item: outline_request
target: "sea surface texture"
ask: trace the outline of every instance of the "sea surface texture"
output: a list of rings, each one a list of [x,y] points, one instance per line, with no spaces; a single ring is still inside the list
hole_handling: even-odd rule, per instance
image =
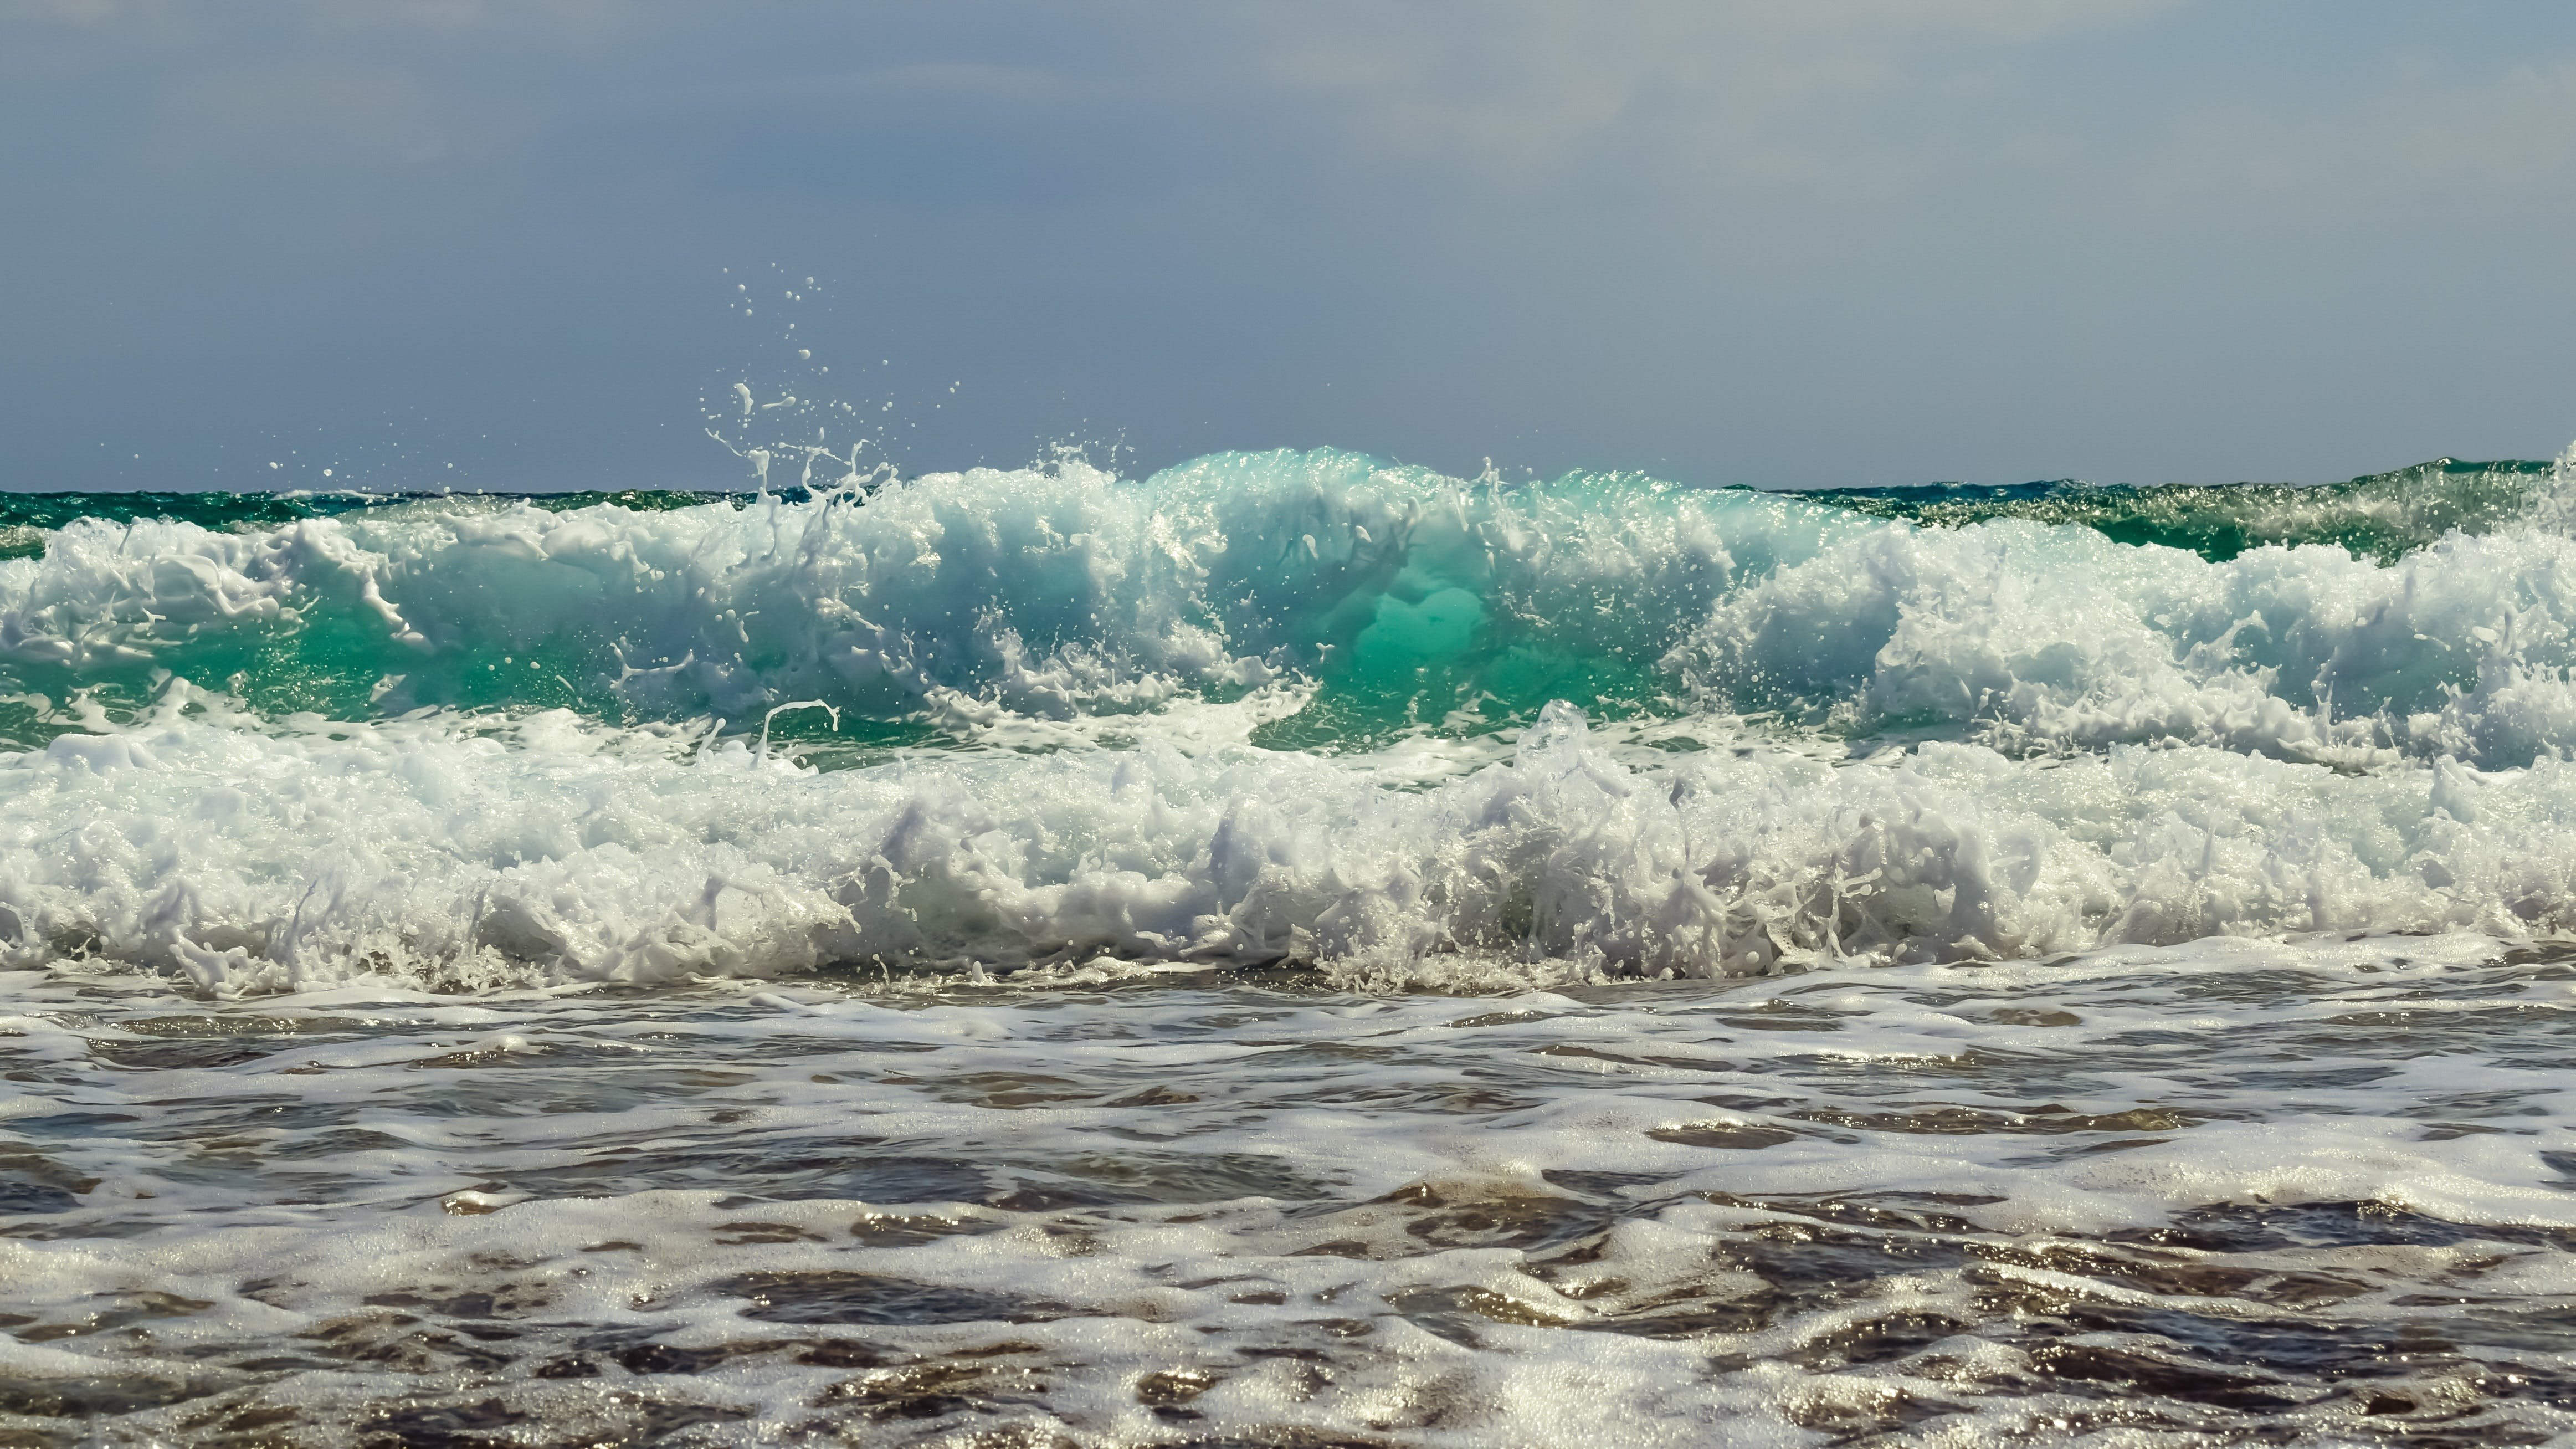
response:
[[[748,495],[0,495],[0,1444],[1250,1446],[2540,1444],[2576,1433],[2576,464],[2439,462],[2328,487],[1939,487],[1790,495],[1605,474],[1509,484],[1325,452],[1216,455],[1138,479],[1073,462]]]

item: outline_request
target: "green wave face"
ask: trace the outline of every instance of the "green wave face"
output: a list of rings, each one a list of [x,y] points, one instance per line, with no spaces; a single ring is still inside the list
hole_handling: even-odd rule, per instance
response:
[[[0,692],[137,707],[170,675],[228,690],[260,711],[361,719],[420,708],[567,708],[616,722],[755,717],[788,700],[819,699],[843,711],[843,734],[908,741],[963,703],[1048,718],[1140,713],[1184,695],[1222,698],[1289,677],[1316,687],[1311,709],[1274,727],[1281,743],[1347,745],[1464,716],[1460,728],[1525,719],[1556,697],[1618,712],[1667,704],[1676,682],[1660,662],[1743,572],[1812,553],[1830,533],[1873,526],[1845,511],[1789,498],[1598,474],[1510,490],[1330,452],[1214,456],[1137,481],[1076,469],[938,475],[851,495],[601,494],[546,498],[180,497],[15,500],[22,528],[44,527],[41,552],[0,563]],[[781,727],[807,733],[830,727],[820,715]]]
[[[1255,744],[1308,750],[1368,748],[1407,733],[1481,734],[1524,724],[1561,699],[1596,717],[1717,715],[1825,737],[1965,738],[2022,750],[2090,749],[2124,741],[2203,741],[2307,760],[2442,754],[2512,764],[2576,742],[2576,610],[2550,464],[2441,462],[2330,486],[1921,488],[1794,496],[1600,473],[1520,485],[1465,480],[1333,451],[1214,455],[1135,481],[1081,467],[936,475],[844,494],[599,493],[528,498],[331,495],[17,495],[0,500],[0,525],[34,541],[0,563],[0,728],[21,744],[144,708],[176,677],[267,715],[362,721],[420,710],[569,710],[607,723],[756,722],[791,701],[832,707],[778,718],[780,736],[857,751],[941,739],[976,720],[1096,721],[1288,685],[1303,705],[1258,726]]]
[[[1806,495],[1874,517],[1952,528],[2004,518],[2088,527],[2120,543],[2181,548],[2218,563],[2263,546],[2331,545],[2384,564],[2457,531],[2480,535],[2523,515],[2550,480],[2554,464],[2543,461],[2468,462],[2444,458],[2401,470],[2316,486],[2250,483],[2228,485],[2096,486],[2064,481],[1993,487],[1945,485],[1817,492]]]

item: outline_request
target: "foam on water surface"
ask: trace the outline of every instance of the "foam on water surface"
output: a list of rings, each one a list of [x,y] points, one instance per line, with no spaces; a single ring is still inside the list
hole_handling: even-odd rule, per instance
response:
[[[9,1301],[0,1408],[32,1443],[104,1423],[129,1442],[1633,1444],[1887,1442],[2537,1442],[2576,1429],[2576,1225],[2563,1086],[2576,977],[2552,956],[2497,961],[2492,940],[2141,947],[2045,965],[1924,966],[1763,982],[1576,987],[1488,999],[1323,992],[1295,977],[904,991],[746,987],[454,998],[378,983],[215,1006],[140,984],[11,977],[8,1197],[0,1238]]]
[[[2537,1442],[2576,1431],[2564,1062],[2576,917],[2576,566],[2566,465],[2442,465],[2319,491],[2032,490],[1805,499],[1606,475],[1510,486],[1329,453],[1222,455],[1134,481],[1072,463],[762,497],[55,499],[9,505],[0,612],[0,1433],[15,1442],[1248,1444]]]

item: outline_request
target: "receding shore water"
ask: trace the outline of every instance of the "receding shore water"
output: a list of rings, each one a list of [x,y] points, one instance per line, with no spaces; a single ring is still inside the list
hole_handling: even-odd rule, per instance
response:
[[[2538,1442],[2576,1429],[2565,1062],[2576,1033],[2576,967],[2457,938],[2120,950],[2049,963],[1817,971],[1776,980],[1579,986],[1478,998],[1337,992],[1296,971],[890,991],[845,980],[453,998],[377,987],[214,1005],[138,981],[6,977],[22,1034],[0,1042],[12,1083],[6,1412],[28,1442],[309,1443],[936,1442],[1507,1444],[1774,1442]]]
[[[861,1444],[2536,1443],[2576,1431],[2576,1156],[2560,1085],[2576,1006],[2576,560],[2564,466],[2440,464],[2321,490],[1960,489],[1801,498],[1602,475],[1513,487],[1325,454],[1223,455],[1139,481],[1069,466],[782,497],[8,499],[0,636],[0,1433],[31,1444]]]

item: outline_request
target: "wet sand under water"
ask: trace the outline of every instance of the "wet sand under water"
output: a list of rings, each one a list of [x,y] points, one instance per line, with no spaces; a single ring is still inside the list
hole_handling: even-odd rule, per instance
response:
[[[819,1444],[1240,1445],[2539,1443],[2576,1431],[2576,1204],[2565,1067],[2576,1038],[2576,971],[2566,954],[2444,937],[2121,949],[2039,964],[1828,970],[1755,981],[1582,985],[1480,996],[1342,994],[1301,973],[1146,975],[966,989],[833,979],[445,998],[389,985],[217,1003],[142,976],[15,973],[0,990],[0,1444],[381,1445]]]

